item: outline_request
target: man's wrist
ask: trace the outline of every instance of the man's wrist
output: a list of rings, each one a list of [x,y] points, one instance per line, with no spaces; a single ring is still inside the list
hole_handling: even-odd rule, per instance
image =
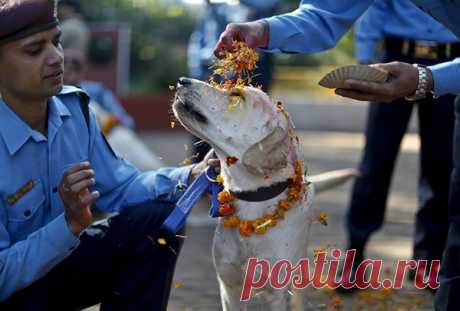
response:
[[[80,235],[85,229],[82,225],[71,220],[69,218],[67,214],[65,214],[65,219],[67,223],[69,229],[74,236],[79,237]]]
[[[427,92],[432,93],[434,92],[434,84],[433,75],[431,69],[427,67],[426,69],[427,71]]]
[[[431,93],[433,85],[432,80],[432,76],[430,71],[427,67],[417,64],[413,64],[417,71],[417,79],[416,84],[415,91],[409,95],[404,98],[408,101],[415,101],[425,99],[428,93]]]
[[[260,24],[261,28],[261,41],[260,48],[267,49],[269,44],[269,23],[264,19],[262,19],[257,22]]]

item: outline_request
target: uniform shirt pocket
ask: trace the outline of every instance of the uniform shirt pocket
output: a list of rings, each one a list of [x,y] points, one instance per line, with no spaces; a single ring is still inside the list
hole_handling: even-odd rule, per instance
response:
[[[28,220],[32,218],[40,206],[44,204],[45,200],[45,195],[43,185],[40,180],[33,180],[33,187],[16,200],[15,202],[7,205],[7,214],[9,222],[23,222]]]

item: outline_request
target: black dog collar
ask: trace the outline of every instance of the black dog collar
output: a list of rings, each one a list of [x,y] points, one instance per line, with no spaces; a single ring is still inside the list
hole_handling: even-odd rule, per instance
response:
[[[286,190],[290,181],[288,180],[281,182],[277,183],[268,187],[263,187],[253,191],[245,191],[237,192],[229,191],[234,197],[240,200],[251,202],[259,202],[268,200],[273,198],[277,196]]]

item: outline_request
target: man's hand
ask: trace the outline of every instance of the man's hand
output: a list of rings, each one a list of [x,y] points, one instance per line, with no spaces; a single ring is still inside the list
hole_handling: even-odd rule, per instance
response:
[[[214,54],[219,58],[223,57],[225,51],[232,51],[232,42],[236,40],[245,42],[248,47],[253,49],[258,48],[265,48],[268,46],[269,36],[269,32],[268,23],[261,21],[253,21],[255,22],[237,23],[232,23],[228,24],[224,32],[220,36],[219,40],[216,45],[214,49]]]
[[[363,101],[376,101],[389,102],[412,94],[416,91],[418,83],[418,69],[408,63],[398,62],[391,62],[391,63],[371,65],[377,68],[385,71],[389,73],[389,77],[387,81],[383,83],[367,82],[364,81],[350,80],[345,81],[346,88],[336,89],[335,93],[341,96]],[[428,90],[432,90],[433,86],[431,71],[428,70]]]
[[[207,169],[208,165],[214,167],[215,171],[220,174],[220,162],[218,159],[214,158],[214,151],[212,148],[206,155],[204,159],[193,167],[189,177],[189,184],[193,182],[197,176],[198,176]]]
[[[94,186],[96,182],[94,178],[95,174],[89,162],[82,162],[72,167],[64,173],[58,188],[60,196],[64,203],[65,213],[65,217],[71,232],[77,236],[85,229],[93,223],[93,216],[90,209],[92,204],[94,203],[99,196],[99,191],[89,192],[89,187]]]

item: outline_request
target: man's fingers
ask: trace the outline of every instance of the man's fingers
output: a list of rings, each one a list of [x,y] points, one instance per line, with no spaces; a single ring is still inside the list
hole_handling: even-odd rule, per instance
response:
[[[91,164],[88,162],[86,161],[84,162],[79,163],[65,171],[63,175],[63,181],[68,176],[73,174],[81,170],[91,169]]]
[[[67,177],[65,181],[68,185],[72,185],[84,179],[88,179],[93,177],[96,175],[95,174],[94,170],[90,169],[86,170],[82,170],[72,174],[68,176]]]
[[[365,93],[361,93],[361,92],[348,89],[335,89],[335,94],[345,97],[357,100],[364,101],[374,101],[378,100],[378,97],[372,94]]]
[[[351,80],[351,79],[345,81],[345,85],[344,89],[348,89],[359,92],[380,95],[387,95],[389,91],[387,83],[379,83],[363,81],[355,80]]]
[[[241,26],[238,24],[229,23],[224,32],[220,36],[218,41],[214,49],[214,55],[219,58],[225,57],[225,51],[230,51],[230,52],[234,51],[233,45],[233,41],[245,41],[245,39],[241,32]]]
[[[210,166],[216,167],[220,166],[220,160],[218,159],[211,159],[207,161],[207,164]]]
[[[94,186],[95,184],[96,183],[94,178],[89,178],[91,179],[86,179],[81,181],[77,183],[72,185],[70,188],[73,193],[77,194],[90,187]]]
[[[100,193],[97,191],[93,191],[95,192],[89,192],[84,195],[80,197],[80,200],[81,204],[86,205],[90,205],[94,204],[96,200],[100,197]]]
[[[385,63],[379,63],[371,65],[371,66],[381,70],[385,71],[394,75],[398,75],[400,72],[402,67],[402,63],[401,62],[393,61],[395,62]]]

